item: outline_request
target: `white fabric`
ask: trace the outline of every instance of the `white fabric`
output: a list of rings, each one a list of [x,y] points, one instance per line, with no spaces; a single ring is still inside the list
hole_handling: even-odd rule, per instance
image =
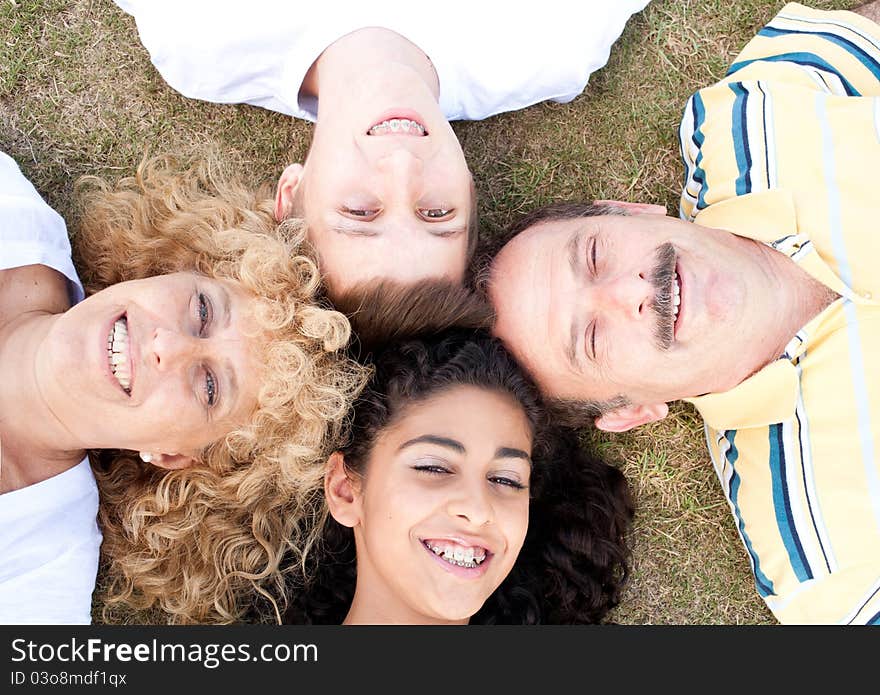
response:
[[[89,624],[91,620],[91,599],[97,573],[101,535],[96,523],[98,504],[98,491],[88,460],[83,460],[80,464],[44,481],[0,496],[0,624]]]
[[[0,624],[87,624],[91,622],[91,597],[95,582],[102,536],[97,526],[98,491],[89,463],[85,460],[57,476],[19,490],[0,495]],[[66,225],[61,217],[45,203],[11,158],[0,152],[0,270],[32,264],[42,264],[59,271],[68,278],[73,302],[82,299],[83,290],[71,261]]]
[[[603,66],[630,16],[645,7],[649,0],[542,0],[531,5],[512,4],[503,0],[449,0],[429,6],[358,0],[330,0],[303,2],[280,0],[114,0],[124,10],[135,17],[140,37],[160,75],[174,88],[186,96],[219,103],[247,103],[309,120],[316,120],[316,100],[298,100],[298,92],[309,67],[326,47],[345,34],[364,27],[381,26],[401,34],[425,52],[434,64],[440,83],[440,105],[448,120],[485,118],[494,114],[519,109],[544,100],[568,102],[582,92],[591,73]]]
[[[41,264],[56,270],[67,278],[72,305],[83,299],[83,289],[71,259],[71,249],[65,223],[61,216],[45,203],[33,186],[23,175],[15,161],[0,151],[0,270],[28,265]]]

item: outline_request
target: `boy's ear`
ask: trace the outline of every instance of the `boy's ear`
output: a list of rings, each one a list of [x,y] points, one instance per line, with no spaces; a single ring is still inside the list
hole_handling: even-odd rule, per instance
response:
[[[602,430],[610,432],[623,432],[638,426],[663,419],[668,413],[668,406],[665,402],[648,405],[635,405],[623,406],[601,416],[595,420],[596,427]]]
[[[327,461],[324,480],[324,489],[329,511],[336,521],[345,526],[353,528],[358,525],[360,518],[360,498],[354,485],[345,468],[343,454],[338,451],[333,453]]]
[[[302,181],[304,169],[303,165],[299,163],[293,163],[286,167],[279,179],[276,193],[275,208],[275,217],[277,222],[280,222],[296,213],[294,202],[297,190]]]
[[[621,208],[631,214],[657,214],[665,216],[667,213],[665,206],[647,203],[636,203],[623,201],[609,200],[594,200],[592,204],[599,205],[607,205]]]

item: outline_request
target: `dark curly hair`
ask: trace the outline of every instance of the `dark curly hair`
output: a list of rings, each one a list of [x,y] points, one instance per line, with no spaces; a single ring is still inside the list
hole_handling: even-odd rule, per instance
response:
[[[628,550],[625,540],[634,513],[627,483],[620,470],[585,454],[574,431],[549,427],[537,389],[498,341],[484,331],[452,330],[433,341],[410,340],[385,349],[374,357],[374,374],[369,387],[355,404],[350,442],[342,449],[347,470],[351,476],[361,476],[378,437],[402,417],[410,406],[455,386],[469,385],[510,395],[522,408],[534,432],[529,529],[522,549],[511,573],[471,620],[471,624],[598,623],[619,600],[621,588],[628,575]],[[327,517],[321,543],[309,559],[308,581],[299,585],[283,622],[303,624],[341,624],[350,608],[356,585],[355,545],[352,530]]]

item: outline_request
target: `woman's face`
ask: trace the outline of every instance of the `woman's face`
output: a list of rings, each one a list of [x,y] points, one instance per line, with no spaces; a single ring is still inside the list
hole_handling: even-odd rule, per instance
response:
[[[528,524],[532,434],[524,411],[510,396],[470,386],[458,386],[410,407],[396,424],[380,433],[368,462],[364,482],[355,493],[360,522],[354,526],[357,554],[358,588],[362,586],[388,607],[389,618],[419,622],[465,621],[475,613],[509,573],[524,542]]]
[[[195,457],[200,450],[247,422],[256,406],[259,383],[257,339],[248,335],[253,298],[236,283],[211,279],[192,273],[178,273],[116,284],[92,296],[61,315],[38,348],[36,359],[37,383],[42,396],[59,422],[87,448],[119,448]]]

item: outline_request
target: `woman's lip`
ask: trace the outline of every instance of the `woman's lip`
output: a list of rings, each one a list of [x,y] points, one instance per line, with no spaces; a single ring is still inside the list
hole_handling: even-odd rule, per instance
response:
[[[480,564],[473,568],[467,568],[451,564],[429,549],[423,540],[420,544],[427,554],[446,571],[455,576],[465,579],[478,579],[485,575],[489,564],[493,560],[494,554],[488,551],[485,558]]]

